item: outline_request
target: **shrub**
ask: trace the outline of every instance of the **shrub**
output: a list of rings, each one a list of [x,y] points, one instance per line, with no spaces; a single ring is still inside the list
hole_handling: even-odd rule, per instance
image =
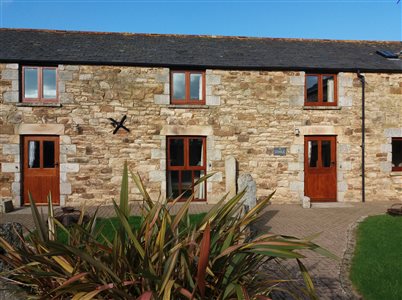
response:
[[[0,245],[8,252],[0,257],[11,269],[1,275],[7,279],[25,288],[33,295],[41,299],[81,299],[183,299],[266,299],[280,281],[266,281],[263,275],[258,272],[260,266],[276,258],[297,260],[306,283],[306,289],[311,298],[315,298],[314,289],[310,278],[300,259],[304,256],[297,251],[305,249],[331,256],[331,254],[310,241],[266,233],[252,237],[248,228],[267,204],[272,195],[259,202],[256,207],[245,213],[242,208],[243,191],[231,199],[222,198],[205,216],[198,224],[190,223],[188,211],[192,196],[183,204],[175,215],[170,211],[180,197],[172,201],[152,201],[138,175],[130,174],[143,196],[143,211],[141,225],[136,228],[129,224],[128,185],[128,170],[125,164],[123,175],[119,206],[114,201],[114,207],[119,223],[112,239],[103,236],[101,227],[96,226],[96,212],[88,223],[83,223],[81,218],[77,225],[67,228],[53,218],[52,207],[49,198],[49,215],[47,225],[41,218],[33,200],[30,199],[36,230],[21,238],[23,242],[21,248],[16,249],[0,238]],[[57,233],[60,229],[69,237],[63,242],[58,240]],[[206,181],[208,175],[198,182]]]

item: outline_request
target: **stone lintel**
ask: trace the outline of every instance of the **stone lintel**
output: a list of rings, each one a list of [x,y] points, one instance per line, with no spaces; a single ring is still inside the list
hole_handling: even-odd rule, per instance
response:
[[[64,133],[65,128],[63,124],[20,124],[15,127],[15,133],[21,135],[35,134],[42,135],[63,135]]]
[[[389,138],[396,137],[402,137],[402,127],[400,128],[388,128],[384,130],[384,133],[386,137],[391,137]]]
[[[173,125],[164,125],[160,133],[160,135],[168,136],[173,135],[171,136],[178,135],[195,135],[206,136],[213,135],[213,130],[212,126],[193,126]]]
[[[337,135],[340,133],[337,131],[341,131],[342,130],[333,126],[323,126],[317,125],[319,126],[303,126],[299,128],[301,136],[302,135]]]

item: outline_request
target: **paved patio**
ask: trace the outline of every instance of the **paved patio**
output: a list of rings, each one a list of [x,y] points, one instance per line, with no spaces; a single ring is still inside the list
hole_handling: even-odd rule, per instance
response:
[[[316,233],[321,232],[321,235],[314,241],[319,245],[329,250],[342,259],[347,243],[348,229],[359,219],[365,216],[382,214],[393,204],[389,202],[378,202],[376,203],[356,203],[346,207],[316,208],[304,209],[297,205],[270,205],[266,210],[258,226],[260,230],[270,231],[284,235],[290,235],[302,238]],[[319,299],[351,299],[351,296],[345,293],[340,280],[341,261],[337,261],[329,259],[312,252],[306,252],[307,258],[302,260],[313,279]],[[294,262],[285,264],[285,270],[279,271],[273,267],[266,270],[277,275],[285,273],[291,274],[297,283],[303,281],[297,266]],[[276,299],[287,299],[283,296],[273,297]]]
[[[299,205],[285,205],[273,204],[268,206],[265,210],[257,226],[260,231],[270,231],[284,235],[290,235],[298,237],[305,237],[320,232],[322,233],[315,241],[341,258],[346,248],[348,228],[363,216],[383,214],[392,203],[388,202],[379,202],[377,203],[358,203],[352,204],[347,207],[316,208],[304,209]],[[305,253],[309,256],[303,260],[313,278],[319,299],[350,299],[344,291],[340,279],[340,273],[341,261],[336,261],[326,258],[314,253]],[[31,217],[29,208],[25,208],[6,214],[0,214],[0,223],[13,221],[22,223],[29,228],[33,228],[33,222]],[[266,271],[274,276],[284,277],[283,273],[290,274],[295,280],[295,285],[302,280],[298,268],[294,263],[285,263],[285,269],[279,270],[274,264],[267,266]],[[201,204],[194,204],[191,208],[191,213],[196,213],[209,210],[210,206]],[[107,217],[114,214],[111,207],[102,207],[99,211],[99,216]],[[277,295],[274,299],[286,299],[287,297],[283,295]],[[138,208],[134,208],[133,211],[138,213]],[[45,214],[47,210],[45,206],[43,210]],[[90,212],[96,208],[88,208]]]

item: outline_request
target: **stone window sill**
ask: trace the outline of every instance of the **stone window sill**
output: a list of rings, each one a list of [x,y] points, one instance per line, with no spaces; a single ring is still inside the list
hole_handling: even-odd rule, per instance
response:
[[[60,103],[39,103],[41,102],[35,103],[20,102],[15,104],[17,105],[15,106],[22,107],[62,107],[62,104]]]
[[[393,177],[394,176],[401,176],[402,178],[402,171],[391,171],[390,175]]]
[[[339,106],[305,106],[304,105],[303,110],[341,110],[341,107]]]
[[[209,107],[209,105],[193,105],[189,104],[185,105],[179,105],[171,104],[166,106],[169,108],[176,109],[208,109]]]

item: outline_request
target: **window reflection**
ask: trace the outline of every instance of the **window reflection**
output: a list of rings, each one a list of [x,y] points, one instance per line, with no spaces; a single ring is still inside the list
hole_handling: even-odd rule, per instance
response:
[[[55,149],[54,142],[52,141],[44,141],[43,144],[43,167],[46,168],[54,168],[55,166]]]
[[[321,148],[322,158],[321,156],[322,162],[322,166],[325,167],[330,167],[331,165],[331,141],[322,141]]]
[[[193,183],[192,180],[192,171],[181,171],[181,179],[182,187],[181,185],[182,190],[182,194],[184,191],[184,198],[189,198],[192,194],[193,193],[192,188]]]
[[[318,102],[318,76],[308,76],[306,77],[307,95],[307,102]]]
[[[308,159],[309,167],[317,167],[318,155],[318,141],[308,141]]]
[[[169,162],[171,166],[183,166],[184,164],[184,140],[182,139],[169,139],[169,147],[170,155]]]
[[[202,75],[200,74],[190,74],[190,96],[191,100],[202,100]]]
[[[330,102],[330,103],[334,102],[334,76],[323,76],[323,102]]]
[[[37,68],[25,68],[24,71],[24,97],[27,98],[37,98],[39,97],[38,90],[38,75]]]
[[[190,166],[202,166],[203,164],[203,140],[201,139],[189,139],[189,162]]]
[[[180,191],[179,186],[180,186],[179,182],[179,171],[169,171],[167,180],[168,182],[168,189],[167,194],[168,198],[174,199],[178,197],[180,195]]]
[[[206,182],[204,181],[196,186],[195,189],[195,198],[201,199],[205,199],[205,192]],[[201,177],[205,176],[205,172],[203,171],[194,171],[194,183],[196,183]]]
[[[43,97],[45,98],[52,99],[56,98],[56,70],[54,69],[43,69]]]
[[[184,100],[186,92],[185,91],[185,74],[183,73],[173,73],[173,98],[176,99]]]
[[[40,168],[40,142],[38,141],[29,141],[28,146],[28,168]]]

